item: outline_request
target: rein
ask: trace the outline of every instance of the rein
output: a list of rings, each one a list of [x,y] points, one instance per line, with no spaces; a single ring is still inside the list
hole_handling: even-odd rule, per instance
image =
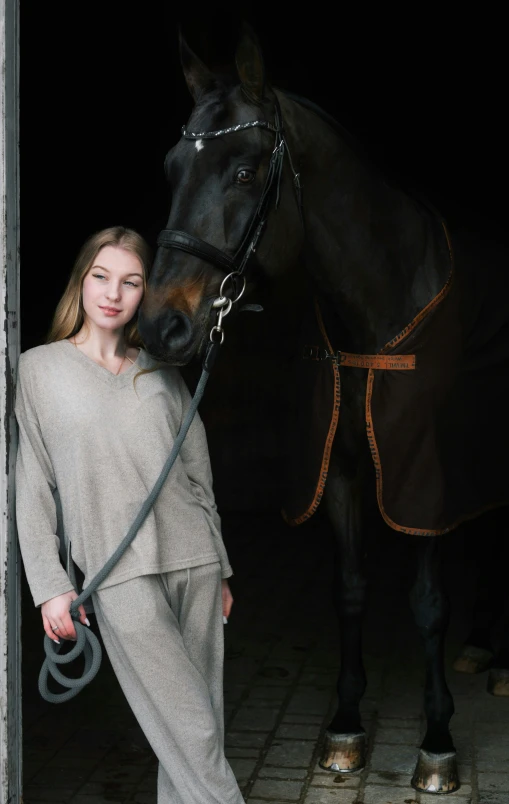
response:
[[[275,197],[275,208],[278,208],[280,197],[280,186],[285,154],[287,155],[292,175],[301,222],[304,227],[300,174],[296,172],[285,135],[280,104],[276,97],[274,123],[264,120],[255,120],[218,130],[199,132],[189,132],[184,125],[181,136],[190,140],[213,139],[256,127],[275,133],[275,139],[265,182],[256,210],[249,221],[236,253],[232,256],[201,239],[193,235],[177,230],[163,229],[156,240],[159,247],[178,249],[200,258],[228,273],[228,278],[232,277],[232,283],[235,284],[235,277],[243,277],[250,257],[254,253],[268,218],[271,199]]]
[[[210,339],[203,364],[201,376],[184,421],[181,426],[169,456],[160,474],[147,498],[142,505],[127,534],[103,567],[73,602],[69,608],[76,632],[77,642],[69,652],[59,655],[63,643],[57,644],[45,634],[44,649],[46,656],[39,675],[38,685],[41,696],[50,703],[63,703],[75,697],[97,674],[101,665],[102,653],[100,642],[94,633],[80,622],[78,607],[94,593],[120,559],[132,542],[153,506],[175,462],[201,400],[220,346],[224,339],[222,320],[229,312],[234,301],[226,297],[219,297],[214,304],[214,308],[219,309],[217,325],[211,330]],[[85,663],[82,676],[78,678],[70,678],[62,674],[58,666],[68,664],[83,654]],[[49,690],[48,683],[49,674],[68,691],[61,693],[54,693]],[[219,341],[213,333],[221,335]]]

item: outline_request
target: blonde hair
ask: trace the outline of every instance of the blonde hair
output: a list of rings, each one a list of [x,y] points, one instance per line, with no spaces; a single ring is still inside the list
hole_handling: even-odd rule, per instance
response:
[[[151,251],[143,237],[133,230],[122,226],[116,226],[99,231],[89,237],[82,247],[77,257],[66,288],[57,306],[47,339],[47,343],[58,341],[71,337],[80,331],[85,321],[85,313],[82,301],[82,289],[84,279],[93,265],[100,250],[107,246],[111,246],[124,249],[134,254],[140,261],[143,268],[143,287],[145,292],[149,268],[151,263]],[[140,346],[142,342],[137,327],[137,320],[135,316],[125,327],[124,335],[127,346]]]

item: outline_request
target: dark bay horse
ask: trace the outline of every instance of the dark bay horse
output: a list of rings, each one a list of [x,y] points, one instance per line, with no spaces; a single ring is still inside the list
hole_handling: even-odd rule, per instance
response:
[[[372,476],[374,459],[379,507],[388,523],[417,541],[418,569],[410,601],[425,648],[426,672],[424,703],[427,725],[412,783],[419,791],[448,793],[459,787],[455,751],[448,724],[455,708],[444,675],[444,642],[449,606],[440,578],[437,537],[485,506],[508,503],[506,499],[485,500],[483,472],[475,472],[475,486],[464,512],[455,504],[470,477],[472,441],[461,437],[469,427],[471,374],[457,370],[469,310],[474,308],[479,295],[474,282],[467,306],[451,279],[453,243],[438,214],[389,183],[358,154],[338,125],[312,103],[272,88],[265,80],[263,58],[254,33],[245,28],[239,42],[236,59],[238,77],[230,82],[213,74],[181,40],[182,65],[195,105],[182,137],[167,155],[165,169],[173,198],[167,227],[159,236],[157,253],[140,316],[140,331],[146,347],[155,357],[182,366],[204,351],[209,339],[222,337],[221,315],[230,311],[230,299],[241,295],[245,278],[250,289],[263,277],[275,282],[308,281],[317,300],[321,342],[311,343],[308,356],[331,372],[341,424],[328,431],[326,483],[315,493],[313,505],[323,504],[332,524],[339,558],[334,593],[340,623],[341,667],[337,684],[338,708],[328,728],[321,766],[337,773],[363,768],[367,744],[358,709],[366,684],[361,645],[361,629],[366,600],[363,520],[366,479]],[[483,344],[493,341],[498,325],[494,314]],[[441,468],[450,464],[456,454],[452,480]],[[509,289],[507,279],[498,292],[501,298]],[[438,343],[439,361],[429,358]],[[422,497],[423,512],[412,519]],[[475,254],[474,244],[458,253]]]

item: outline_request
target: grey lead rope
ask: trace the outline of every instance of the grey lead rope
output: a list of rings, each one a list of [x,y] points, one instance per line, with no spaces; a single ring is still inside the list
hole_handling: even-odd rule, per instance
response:
[[[177,457],[202,397],[220,344],[211,341],[204,361],[202,373],[188,411],[173,445],[171,452],[158,478],[125,537],[105,565],[72,603],[70,609],[76,632],[77,640],[73,648],[67,653],[60,655],[62,644],[57,644],[45,634],[44,647],[46,656],[39,675],[38,685],[41,696],[50,703],[63,703],[74,697],[96,676],[101,664],[102,652],[100,642],[93,632],[79,621],[78,607],[93,594],[117,563],[133,541],[155,502]],[[85,664],[83,674],[80,678],[68,678],[60,672],[58,665],[70,663],[78,657],[83,653]],[[49,674],[68,691],[61,693],[52,693],[48,687],[48,678]]]

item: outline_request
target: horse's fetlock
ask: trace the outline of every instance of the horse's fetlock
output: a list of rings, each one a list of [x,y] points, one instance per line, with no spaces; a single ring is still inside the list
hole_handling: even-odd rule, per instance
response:
[[[358,586],[343,586],[336,596],[336,604],[341,616],[353,616],[360,615],[365,611],[366,603],[366,588]]]
[[[341,624],[357,619],[361,620],[365,612],[365,605],[363,601],[341,600],[338,604],[338,608]]]

